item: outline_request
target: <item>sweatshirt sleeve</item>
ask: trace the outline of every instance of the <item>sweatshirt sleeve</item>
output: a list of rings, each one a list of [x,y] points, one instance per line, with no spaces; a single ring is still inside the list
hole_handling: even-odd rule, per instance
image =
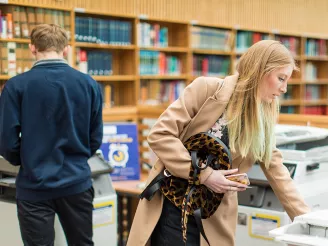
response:
[[[93,106],[91,118],[90,131],[90,143],[91,155],[94,155],[95,153],[99,148],[102,142],[103,134],[103,130],[102,109],[102,104],[103,102],[101,90],[99,85],[97,82],[92,105],[94,105]]]
[[[7,161],[16,166],[21,165],[20,150],[20,146],[21,138],[20,140],[21,124],[19,94],[13,87],[9,81],[8,81],[2,92],[0,96],[0,153]]]

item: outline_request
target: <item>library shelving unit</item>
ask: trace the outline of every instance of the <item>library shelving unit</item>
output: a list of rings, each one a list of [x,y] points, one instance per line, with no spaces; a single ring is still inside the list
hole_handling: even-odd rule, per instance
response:
[[[139,58],[138,62],[139,66],[138,70],[139,87],[137,93],[138,97],[137,104],[138,114],[150,114],[150,112],[161,112],[167,106],[176,99],[181,91],[185,86],[188,75],[188,55],[189,39],[187,38],[189,30],[186,23],[175,22],[144,18],[141,16],[137,20],[137,47]]]
[[[286,124],[309,125],[321,127],[328,127],[328,81],[328,36],[301,33],[281,32],[276,29],[260,29],[252,28],[250,23],[243,27],[218,24],[217,18],[212,21],[210,13],[206,24],[189,18],[190,7],[197,9],[198,3],[192,4],[176,0],[181,8],[188,8],[185,15],[180,16],[175,10],[171,1],[167,5],[167,0],[153,1],[151,5],[145,0],[93,0],[0,0],[0,92],[7,79],[31,68],[34,62],[28,48],[30,30],[39,23],[55,23],[64,27],[69,32],[71,51],[67,59],[70,65],[79,70],[90,75],[101,84],[103,91],[103,118],[105,122],[130,121],[138,123],[140,162],[151,163],[153,158],[146,141],[146,135],[154,122],[170,103],[176,99],[181,91],[198,76],[213,76],[222,78],[235,72],[235,68],[239,58],[253,43],[265,39],[276,39],[285,44],[292,52],[301,71],[293,74],[288,86],[288,92],[280,99],[281,111],[278,122]],[[122,225],[121,243],[127,239],[128,225]],[[249,11],[240,13],[229,10],[233,15],[239,16],[244,13],[249,21]],[[152,17],[142,14],[143,11],[153,12]],[[226,16],[223,8],[217,8],[222,16]],[[282,24],[281,18],[277,18],[281,28]],[[170,6],[164,9],[164,5]]]
[[[144,119],[156,119],[170,103],[174,101],[182,90],[198,76],[213,76],[222,78],[235,72],[235,67],[241,55],[255,42],[265,39],[275,39],[281,41],[291,50],[300,69],[289,82],[288,91],[281,99],[281,111],[280,120],[285,121],[284,116],[288,120],[294,114],[328,115],[328,55],[327,51],[328,37],[308,34],[278,32],[277,30],[262,30],[221,25],[215,24],[211,25],[194,21],[182,21],[159,18],[150,18],[146,15],[134,14],[130,15],[91,11],[91,5],[86,9],[73,6],[83,6],[82,2],[72,1],[54,1],[50,0],[40,1],[14,0],[16,1],[0,1],[1,14],[0,19],[1,30],[0,35],[0,88],[10,77],[28,70],[33,64],[33,58],[28,50],[29,34],[32,28],[38,23],[56,23],[62,26],[69,32],[71,49],[68,61],[75,68],[90,75],[102,85],[104,102],[103,113],[104,121],[130,121],[137,122],[139,127],[139,135],[141,162],[148,162],[147,153],[148,149],[145,136],[153,122]]]
[[[136,110],[133,108],[136,104],[136,90],[137,86],[136,65],[137,54],[136,45],[135,20],[132,16],[126,16],[100,15],[92,12],[88,12],[75,9],[72,14],[75,28],[74,35],[73,49],[75,50],[73,62],[80,71],[90,74],[97,81],[102,85],[103,91],[104,104],[103,111],[104,121],[110,121],[114,119],[115,121],[130,120],[135,120]]]

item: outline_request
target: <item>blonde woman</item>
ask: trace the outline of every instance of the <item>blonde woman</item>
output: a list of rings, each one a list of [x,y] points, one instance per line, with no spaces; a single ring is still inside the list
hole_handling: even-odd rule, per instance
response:
[[[296,68],[294,60],[290,52],[280,42],[268,40],[255,43],[241,58],[237,67],[238,75],[229,76],[224,79],[202,77],[198,78],[187,87],[178,100],[171,104],[164,112],[153,127],[148,137],[149,144],[159,159],[151,171],[148,179],[148,183],[166,168],[173,176],[188,179],[191,162],[190,154],[182,143],[191,136],[200,132],[210,132],[220,138],[225,144],[229,146],[232,153],[232,170],[224,171],[213,170],[209,167],[200,172],[200,182],[215,192],[225,194],[220,206],[211,217],[202,221],[205,232],[210,245],[233,246],[236,229],[238,204],[237,193],[245,190],[246,186],[226,179],[226,175],[247,172],[256,161],[261,164],[262,169],[275,193],[287,212],[290,218],[309,212],[309,208],[300,196],[285,166],[280,152],[275,146],[274,128],[278,114],[278,97],[287,91],[287,82]],[[181,217],[181,211],[158,191],[149,202],[147,199],[140,200],[128,240],[128,246],[142,246],[146,245],[159,246],[175,246],[185,245],[182,238]],[[187,245],[207,245],[192,217],[188,219]]]

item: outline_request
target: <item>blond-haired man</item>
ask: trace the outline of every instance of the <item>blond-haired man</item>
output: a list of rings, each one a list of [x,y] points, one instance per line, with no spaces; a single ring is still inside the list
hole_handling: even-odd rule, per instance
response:
[[[31,33],[30,50],[36,58],[36,62],[30,71],[23,73],[8,80],[0,97],[0,154],[12,164],[21,167],[16,182],[16,192],[18,216],[22,239],[25,246],[54,245],[54,217],[57,213],[63,227],[69,245],[94,245],[92,239],[92,216],[94,192],[91,179],[90,170],[87,161],[98,149],[102,140],[102,99],[100,87],[90,76],[82,73],[70,67],[63,58],[68,53],[68,38],[65,30],[56,25],[41,24],[35,27]]]

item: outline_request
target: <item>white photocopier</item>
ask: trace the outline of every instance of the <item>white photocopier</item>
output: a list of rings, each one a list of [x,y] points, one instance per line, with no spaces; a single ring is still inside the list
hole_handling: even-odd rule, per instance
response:
[[[109,174],[112,170],[112,167],[100,156],[95,155],[88,160],[92,175],[93,185],[95,192],[93,216],[93,239],[96,246],[117,245],[117,196],[112,184],[111,178]],[[18,173],[19,167],[15,167],[11,165],[0,156],[0,216],[1,220],[0,227],[1,241],[0,245],[13,246],[18,246],[23,245],[20,234],[15,201],[15,177]],[[55,246],[63,246],[67,245],[63,231],[58,219],[56,217],[55,224]]]
[[[285,245],[294,246],[328,246],[328,210],[320,210],[313,212],[307,214],[295,217],[293,223],[289,224],[273,230],[268,233],[273,236],[276,241],[284,243]]]
[[[284,158],[283,164],[287,167],[301,195],[312,210],[313,211],[328,209],[328,190],[325,179],[328,175],[328,130],[314,127],[287,125],[276,125],[276,138],[277,146],[280,150]],[[281,246],[286,244],[280,242],[274,241],[269,231],[291,223],[290,219],[276,196],[270,186],[259,165],[255,164],[248,173],[252,188],[246,190],[238,193],[239,206],[238,207],[238,220],[236,236],[236,246]]]

